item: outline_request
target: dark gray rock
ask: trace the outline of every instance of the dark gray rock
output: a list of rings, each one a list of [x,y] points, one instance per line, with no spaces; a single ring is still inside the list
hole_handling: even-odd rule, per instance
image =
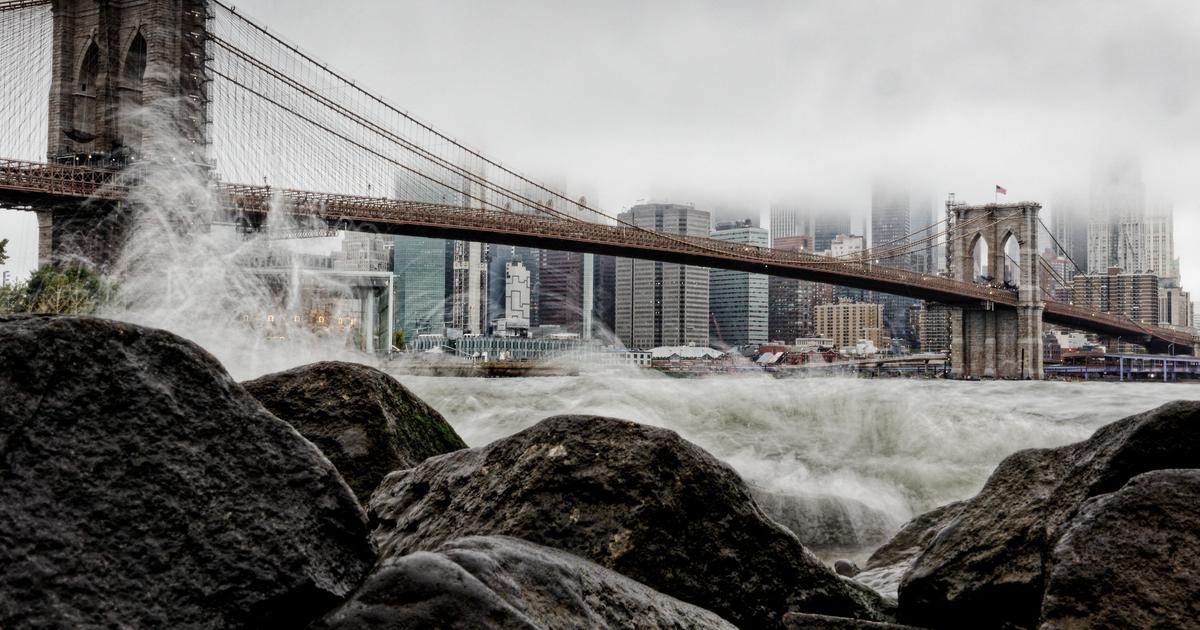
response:
[[[375,559],[364,512],[330,462],[297,432],[265,410],[227,375],[216,359],[192,343],[162,331],[87,317],[17,316],[0,319],[0,628],[231,628],[300,626],[337,605],[367,574]]]
[[[564,628],[733,629],[733,625],[710,612],[662,594],[638,582],[566,552],[507,537],[469,537],[446,543],[433,552],[417,552],[381,563],[349,601],[312,626],[311,630],[381,630],[409,628]]]
[[[915,559],[935,537],[938,533],[957,518],[965,505],[966,501],[959,501],[938,507],[915,518],[908,522],[885,544],[874,551],[863,568],[870,570],[895,565]]]
[[[320,362],[264,376],[241,384],[269,411],[295,428],[327,455],[364,505],[386,473],[412,467],[429,457],[461,449],[467,446],[442,416],[389,375],[371,367],[347,362]]]
[[[1200,626],[1200,469],[1152,471],[1132,478],[1122,489],[1087,500],[1066,528],[1053,553],[1042,611],[1042,630],[1153,628],[1183,628]]]
[[[808,549],[862,549],[881,543],[899,529],[899,523],[884,512],[874,509],[859,501],[830,495],[773,493],[755,489],[752,494],[766,514],[792,531]]]
[[[1085,499],[1117,490],[1135,475],[1155,469],[1200,467],[1200,402],[1176,402],[1106,425],[1085,441],[1055,449],[1031,449],[1007,457],[996,469],[978,495],[967,502],[960,514],[931,541],[906,575],[898,591],[901,621],[934,627],[1033,628],[1040,618],[1048,558],[1064,529]]]
[[[788,630],[919,630],[914,627],[884,622],[874,622],[848,618],[822,615],[795,613],[788,613],[784,619],[784,627]]]
[[[859,573],[860,569],[854,562],[842,559],[840,559],[834,562],[833,567],[836,574],[848,577],[853,577]]]
[[[764,515],[741,479],[731,468],[671,431],[622,420],[588,416],[557,416],[489,445],[432,458],[413,469],[389,474],[371,500],[371,513],[383,557],[392,559],[468,535],[509,535],[574,553],[672,596],[714,612],[742,627],[779,628],[783,613],[793,610],[851,617],[882,618],[885,602],[869,589],[837,576],[802,546],[795,536]]]

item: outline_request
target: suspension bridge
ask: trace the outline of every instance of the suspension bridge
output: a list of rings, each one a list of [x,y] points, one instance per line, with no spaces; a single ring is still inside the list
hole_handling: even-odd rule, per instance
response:
[[[603,254],[791,277],[939,302],[954,307],[951,358],[958,376],[1041,377],[1041,322],[1087,330],[1143,344],[1153,351],[1193,352],[1198,342],[1190,333],[1059,301],[1039,277],[1065,282],[1038,254],[1037,203],[956,207],[940,224],[846,259],[659,232],[637,226],[524,175],[400,109],[219,0],[97,2],[93,0],[0,0],[0,206],[37,211],[42,228],[41,250],[47,261],[70,244],[99,259],[112,254],[114,231],[100,227],[133,205],[147,179],[172,168],[204,181],[213,202],[214,221],[231,221],[253,231],[283,214],[328,228],[456,239]],[[1004,243],[1011,237],[1019,242],[1020,279],[1013,287],[975,282],[975,242],[987,242],[992,270],[1007,266]],[[952,273],[947,277],[892,268],[889,262],[941,243],[951,248]]]

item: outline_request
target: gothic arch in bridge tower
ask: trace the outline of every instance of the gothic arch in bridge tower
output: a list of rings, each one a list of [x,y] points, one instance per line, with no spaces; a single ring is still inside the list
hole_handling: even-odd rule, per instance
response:
[[[988,246],[986,240],[981,233],[976,232],[970,241],[969,250],[971,257],[971,277],[976,280],[988,275]]]
[[[129,44],[122,67],[120,88],[120,109],[118,115],[118,124],[119,132],[118,143],[126,147],[134,148],[140,146],[141,126],[144,122],[141,112],[143,101],[143,84],[147,61],[147,43],[140,28],[135,33]]]
[[[1003,272],[1002,274],[996,274],[996,281],[1001,282],[1006,286],[1020,286],[1020,243],[1013,231],[1009,229],[1000,240],[1000,247],[998,251],[1000,255]]]
[[[73,96],[73,107],[72,128],[69,133],[73,140],[82,144],[90,143],[96,137],[96,123],[98,92],[98,82],[100,66],[100,49],[93,38],[85,49],[81,57],[75,83],[76,91]]]

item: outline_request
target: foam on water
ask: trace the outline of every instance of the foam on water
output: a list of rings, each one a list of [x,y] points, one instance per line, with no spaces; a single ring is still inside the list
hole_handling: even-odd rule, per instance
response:
[[[942,504],[974,495],[1003,457],[1023,448],[1055,446],[1083,439],[1101,425],[1175,399],[1200,397],[1200,388],[1184,384],[1127,384],[1071,382],[967,382],[907,379],[860,379],[844,377],[778,379],[764,376],[722,376],[699,379],[675,379],[646,371],[560,377],[493,379],[399,376],[400,380],[442,413],[470,445],[479,446],[523,429],[550,415],[570,413],[614,416],[670,428],[732,465],[750,482],[776,492],[830,494],[856,499],[901,521]]]

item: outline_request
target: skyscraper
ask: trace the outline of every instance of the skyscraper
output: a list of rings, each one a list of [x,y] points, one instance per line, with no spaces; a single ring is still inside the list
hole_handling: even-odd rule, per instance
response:
[[[412,341],[420,334],[441,334],[445,327],[445,240],[406,236],[393,237],[393,257],[395,329],[403,330],[406,340]]]
[[[775,203],[770,206],[770,235],[772,239],[800,236],[810,236],[812,250],[818,252],[829,249],[831,241],[840,233],[849,233],[851,229],[851,217],[849,211],[843,211],[831,204],[818,202],[795,200]]]
[[[871,232],[871,258],[883,266],[909,270],[913,269],[914,256],[908,247],[910,240],[912,211],[909,191],[903,185],[878,179],[872,187]],[[911,329],[908,324],[909,307],[917,300],[878,292],[870,300],[883,305],[884,326],[891,337],[908,337]]]
[[[1173,208],[1167,202],[1157,201],[1148,206],[1145,214],[1143,231],[1144,255],[1144,271],[1150,271],[1158,275],[1163,286],[1177,286],[1180,280],[1179,259],[1175,257],[1173,242]]]
[[[1107,274],[1110,267],[1116,267],[1129,272],[1146,271],[1147,267],[1144,259],[1145,245],[1144,238],[1145,194],[1139,162],[1130,158],[1099,163],[1093,169],[1090,191],[1091,216],[1088,226],[1088,263],[1087,270],[1089,274]]]
[[[778,276],[769,276],[768,281],[769,304],[768,309],[768,340],[791,344],[798,338],[813,337],[815,333],[813,308],[817,305],[832,303],[834,299],[834,286],[825,284]],[[776,238],[773,243],[774,248],[787,251],[804,252],[812,252],[811,239],[808,235]]]
[[[711,317],[710,344],[719,347],[738,347],[748,345],[759,345],[768,341],[768,276],[724,269],[711,269],[710,273],[709,298]],[[718,224],[710,236],[715,239],[757,246],[766,247],[770,244],[767,230],[753,226],[751,220]]]
[[[557,325],[565,332],[582,334],[584,321],[584,261],[585,255],[581,253],[542,249],[540,253],[540,276],[538,306],[540,325]]]
[[[709,336],[709,272],[707,268],[652,261],[617,258],[616,263],[616,306],[615,321],[618,338],[628,347],[646,349],[665,345],[706,344]],[[619,215],[622,221],[641,227],[666,233],[694,236],[709,236],[710,214],[690,205],[670,204],[641,204]]]
[[[1085,273],[1088,269],[1088,229],[1089,219],[1086,205],[1076,197],[1061,192],[1052,199],[1050,211],[1050,231],[1053,238],[1051,243],[1057,251],[1055,253],[1073,261],[1068,270],[1067,281],[1077,272],[1076,266]]]
[[[528,322],[530,315],[531,294],[530,275],[529,271],[520,259],[510,259],[506,264],[504,287],[505,292],[504,309],[505,317],[509,319],[521,319]]]

